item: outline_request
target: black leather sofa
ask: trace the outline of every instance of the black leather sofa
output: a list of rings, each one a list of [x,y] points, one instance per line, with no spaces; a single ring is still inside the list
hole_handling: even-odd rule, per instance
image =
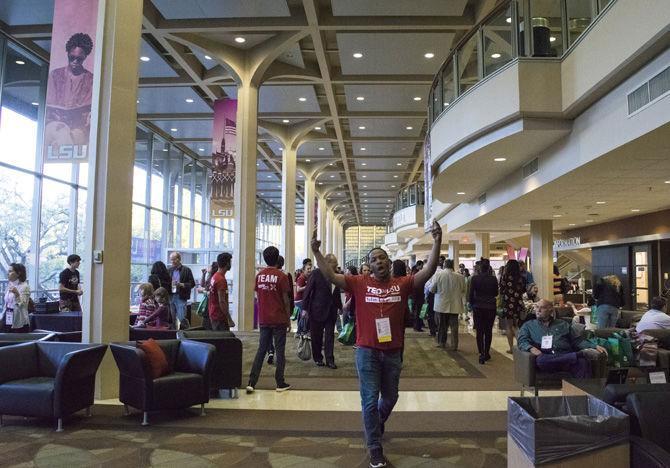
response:
[[[155,379],[151,377],[144,352],[136,346],[136,342],[118,343],[111,343],[110,347],[120,373],[119,398],[124,405],[125,414],[129,414],[129,407],[137,408],[144,413],[142,425],[148,425],[148,413],[163,410],[187,408],[197,404],[201,405],[201,414],[204,414],[204,404],[209,401],[211,370],[215,349],[213,345],[187,340],[159,340],[158,343],[165,353],[171,373]]]
[[[55,333],[48,331],[35,331],[37,332],[25,333],[0,333],[0,347],[10,346],[22,343],[37,341],[55,341],[56,335]]]
[[[63,431],[63,418],[83,409],[89,411],[94,401],[95,375],[107,348],[107,345],[96,344],[58,343],[46,342],[29,342],[0,349],[0,415],[12,415],[57,418],[57,431]]]
[[[228,389],[230,397],[237,397],[238,393],[238,388],[242,387],[242,359],[243,348],[241,340],[229,331],[193,330],[184,330],[177,332],[178,339],[183,339],[212,344],[216,349],[213,360],[210,386],[211,390]]]

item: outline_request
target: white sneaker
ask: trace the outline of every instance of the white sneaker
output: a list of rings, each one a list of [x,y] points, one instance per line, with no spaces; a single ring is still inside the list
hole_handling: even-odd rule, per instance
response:
[[[246,392],[247,394],[251,394],[254,393],[255,390],[253,386],[249,385],[246,388]]]

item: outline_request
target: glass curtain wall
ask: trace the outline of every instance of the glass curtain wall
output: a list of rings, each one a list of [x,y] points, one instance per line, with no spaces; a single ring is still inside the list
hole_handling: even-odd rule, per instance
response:
[[[364,261],[363,257],[365,257],[372,248],[380,246],[384,243],[384,237],[386,233],[386,226],[354,226],[345,229],[345,246],[344,244],[345,265],[353,265],[357,267]]]

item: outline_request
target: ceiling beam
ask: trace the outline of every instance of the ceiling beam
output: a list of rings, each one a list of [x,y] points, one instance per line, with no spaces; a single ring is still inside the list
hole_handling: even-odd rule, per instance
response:
[[[343,111],[338,114],[340,119],[392,119],[415,118],[426,118],[426,113],[422,111],[402,111],[398,112],[390,111]],[[203,113],[152,113],[138,114],[138,120],[213,120],[213,113]],[[263,120],[272,119],[317,119],[330,118],[332,114],[325,112],[262,112],[258,114],[258,118]],[[309,136],[318,136],[318,134]]]

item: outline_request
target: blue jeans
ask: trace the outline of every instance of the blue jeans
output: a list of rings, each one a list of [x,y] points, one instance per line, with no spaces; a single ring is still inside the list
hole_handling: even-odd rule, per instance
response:
[[[285,360],[285,349],[287,326],[273,327],[267,327],[261,326],[260,331],[259,346],[251,370],[249,380],[249,385],[255,387],[258,381],[265,357],[271,347],[274,339],[275,357],[275,365],[276,363],[275,376],[276,384],[279,385],[285,382],[284,378]]]
[[[171,298],[171,303],[174,308],[176,317],[179,321],[183,321],[185,317],[187,301],[180,298],[177,294],[173,294]]]
[[[399,380],[402,367],[402,350],[396,350],[387,352],[361,347],[356,349],[355,362],[359,380],[363,421],[367,447],[371,450],[382,447],[381,441],[382,437],[381,426],[389,417],[398,399]]]
[[[597,322],[597,329],[610,328],[614,328],[616,324],[618,318],[619,312],[618,308],[607,304],[602,304],[597,306],[596,314]]]

